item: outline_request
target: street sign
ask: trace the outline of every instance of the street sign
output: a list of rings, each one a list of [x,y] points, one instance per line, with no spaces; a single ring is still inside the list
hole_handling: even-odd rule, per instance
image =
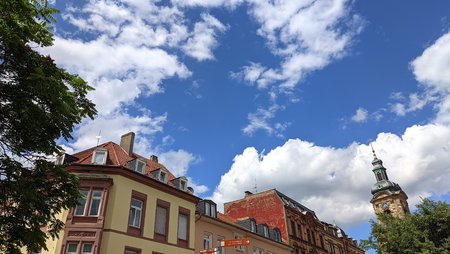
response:
[[[211,249],[202,250],[201,249],[200,254],[218,254],[219,252],[218,253],[219,249],[217,248],[213,248]]]
[[[220,246],[224,247],[239,246],[249,245],[250,243],[250,239],[248,238],[239,238],[241,239],[224,240],[220,241]]]

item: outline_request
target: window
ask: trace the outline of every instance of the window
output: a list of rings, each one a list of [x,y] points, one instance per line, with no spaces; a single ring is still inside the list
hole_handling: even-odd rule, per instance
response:
[[[241,251],[245,251],[245,246],[239,245],[241,246],[237,246],[233,247],[235,248],[235,250]],[[239,239],[243,238],[243,236],[239,234],[235,234],[234,237],[234,239]]]
[[[101,165],[105,165],[106,163],[107,154],[107,150],[105,149],[95,149],[93,155],[92,160],[92,164]]]
[[[75,209],[74,214],[76,216],[86,216],[84,215],[93,216],[98,216],[100,213],[101,203],[103,196],[103,191],[101,190],[92,189],[94,190],[86,189],[80,189],[81,196],[79,200],[78,204]],[[88,206],[89,207],[87,212],[86,210]]]
[[[92,254],[93,252],[93,244],[91,243],[85,243],[82,245],[82,249],[81,254]]]
[[[131,202],[129,217],[129,226],[140,228],[141,224],[142,211],[143,205],[143,201],[140,200],[132,197]]]
[[[134,190],[132,190],[132,192],[130,200],[130,207],[128,219],[128,224],[127,233],[137,236],[142,236],[145,219],[145,212],[147,196],[146,194],[138,192]]]
[[[321,235],[319,235],[321,247],[324,248],[323,236]]]
[[[275,228],[273,232],[274,232],[274,240],[280,242],[281,242],[281,233],[279,229],[277,228]]]
[[[316,245],[316,243],[315,232],[312,230],[310,231],[313,244]]]
[[[186,190],[186,181],[180,180],[180,187],[179,185],[180,190],[184,190],[182,191]]]
[[[155,225],[155,239],[157,240],[166,242],[167,241],[169,218],[169,213],[170,203],[163,201],[158,199],[157,202],[156,212]]]
[[[301,224],[297,224],[297,232],[298,230],[297,235],[298,233],[297,237],[301,239],[302,239],[302,228]]]
[[[203,248],[204,250],[212,248],[212,237],[211,233],[205,232],[203,238]]]
[[[78,244],[79,243],[68,243],[67,246],[66,250],[66,254],[77,254]]]
[[[264,237],[269,237],[269,231],[267,225],[263,225],[263,233]]]
[[[92,196],[90,204],[89,212],[89,216],[98,216],[99,214],[100,206],[102,198],[102,193],[104,193],[100,190],[93,190],[92,192]]]
[[[189,238],[190,212],[189,210],[181,207],[179,207],[178,222],[178,245],[182,247],[188,247]]]
[[[294,221],[291,220],[291,234],[292,236],[296,236],[295,228],[295,224],[296,225]]]
[[[135,168],[134,170],[139,173],[143,174],[145,173],[146,163],[146,162],[139,159],[136,159]]]
[[[160,169],[159,179],[161,182],[166,183],[167,181],[167,173],[161,170]]]
[[[264,250],[259,248],[253,248],[253,254],[264,254]]]
[[[92,254],[93,252],[93,243],[81,243],[75,242],[77,243],[68,243],[66,247],[66,254],[79,254],[77,253],[84,254]],[[80,250],[78,249],[80,246]]]
[[[141,249],[139,249],[132,247],[126,246],[124,252],[124,254],[141,254]]]
[[[250,222],[250,228],[251,232],[256,232],[256,221],[253,219],[251,219]]]
[[[225,248],[220,246],[223,245],[220,243],[226,239],[222,236],[217,236],[217,243],[216,245],[218,249],[217,254],[225,254]]]
[[[63,155],[57,156],[55,163],[57,165],[63,165],[64,163],[65,158],[65,154],[61,154]]]
[[[216,218],[216,205],[212,203],[206,202],[205,203],[205,215],[215,218]]]

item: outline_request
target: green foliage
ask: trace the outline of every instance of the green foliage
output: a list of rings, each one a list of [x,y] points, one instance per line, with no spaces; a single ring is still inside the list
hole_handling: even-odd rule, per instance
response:
[[[0,117],[0,188],[0,253],[20,253],[19,249],[24,246],[31,250],[46,249],[45,242],[48,237],[56,237],[64,224],[56,217],[62,210],[76,205],[79,195],[77,178],[47,160],[48,156],[62,153],[61,149],[56,142],[59,138],[70,139],[73,127],[85,117],[93,118],[96,113],[93,103],[85,97],[91,89],[84,80],[59,68],[49,56],[42,55],[33,49],[34,47],[51,46],[53,39],[50,26],[55,20],[52,15],[58,10],[47,7],[47,0],[0,0]],[[45,228],[46,234],[40,227]]]
[[[417,205],[417,209],[413,214],[409,215],[402,219],[396,218],[389,214],[382,214],[378,216],[378,220],[382,223],[376,223],[371,220],[372,230],[369,240],[363,241],[362,246],[366,249],[372,248],[384,253],[389,253],[394,254],[398,253],[411,254],[421,253],[426,254],[450,254],[450,205],[445,202],[437,202],[427,199],[423,199],[421,203]]]

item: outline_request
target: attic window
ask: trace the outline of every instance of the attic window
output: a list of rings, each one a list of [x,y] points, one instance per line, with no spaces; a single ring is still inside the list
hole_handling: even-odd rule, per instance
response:
[[[92,160],[92,164],[101,165],[105,165],[106,163],[107,154],[107,150],[105,149],[95,149],[93,155]]]
[[[162,170],[160,170],[159,178],[159,182],[160,180],[161,182],[166,183],[167,181],[167,173]]]
[[[146,162],[139,159],[137,159],[135,165],[134,171],[135,169],[135,171],[140,173],[143,174],[145,173]]]
[[[55,164],[58,165],[63,165],[64,163],[65,158],[65,154],[63,154],[59,156],[56,158]]]
[[[205,203],[205,215],[209,216],[213,218],[216,218],[216,205],[214,203],[206,202]]]
[[[268,226],[267,225],[263,225],[263,233],[265,237],[269,237],[269,233]]]
[[[186,181],[182,180],[180,180],[179,186],[180,190],[184,190],[182,191],[186,190]]]
[[[250,219],[250,228],[251,232],[256,232],[256,221],[254,219]]]

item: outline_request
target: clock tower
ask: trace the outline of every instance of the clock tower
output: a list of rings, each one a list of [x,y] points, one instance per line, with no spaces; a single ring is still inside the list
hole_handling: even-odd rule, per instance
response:
[[[409,209],[407,201],[408,198],[406,194],[399,185],[389,180],[384,166],[382,160],[378,159],[372,147],[374,158],[372,162],[373,168],[372,170],[376,178],[376,182],[373,186],[371,190],[372,196],[371,202],[374,210],[376,214],[385,213],[390,213],[394,216],[400,218],[404,218],[405,214],[409,214]]]

